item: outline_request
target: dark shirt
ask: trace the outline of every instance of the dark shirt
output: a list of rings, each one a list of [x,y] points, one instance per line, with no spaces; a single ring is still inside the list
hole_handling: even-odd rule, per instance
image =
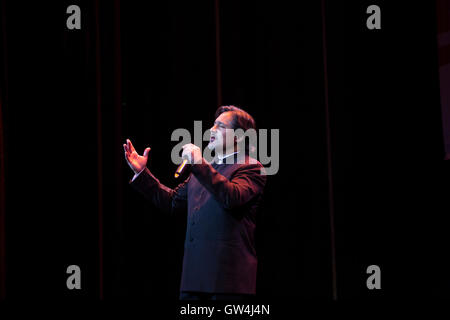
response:
[[[220,164],[203,162],[192,166],[191,173],[188,178],[174,189],[169,188],[159,182],[147,168],[130,184],[160,209],[172,214],[187,210],[187,226],[184,250],[183,267],[180,291],[255,294],[256,288],[257,257],[255,249],[255,237],[256,215],[261,199],[266,181],[266,175],[262,174],[263,166],[257,161],[245,155],[240,156],[235,155],[233,164]],[[246,163],[236,163],[238,161]]]

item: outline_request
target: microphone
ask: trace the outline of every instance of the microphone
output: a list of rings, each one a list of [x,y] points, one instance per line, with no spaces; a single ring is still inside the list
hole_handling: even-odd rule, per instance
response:
[[[183,161],[178,167],[174,174],[175,178],[178,178],[181,174],[185,168],[186,164],[188,163],[188,159],[183,159]]]

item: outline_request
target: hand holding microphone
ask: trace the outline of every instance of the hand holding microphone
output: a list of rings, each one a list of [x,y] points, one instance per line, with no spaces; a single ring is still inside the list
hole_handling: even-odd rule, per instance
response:
[[[182,147],[183,149],[182,155],[183,161],[179,166],[174,174],[175,178],[177,178],[181,175],[185,168],[188,163],[192,164],[201,163],[202,159],[202,155],[201,150],[200,148],[193,144],[187,144]]]

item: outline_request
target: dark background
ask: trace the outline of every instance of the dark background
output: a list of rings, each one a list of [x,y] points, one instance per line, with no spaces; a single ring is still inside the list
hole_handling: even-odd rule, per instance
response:
[[[175,128],[193,129],[193,120],[202,120],[204,130],[212,124],[216,108],[222,104],[237,104],[253,115],[259,128],[280,128],[280,171],[269,178],[257,231],[259,263],[258,294],[269,301],[292,297],[333,300],[332,229],[335,233],[337,299],[360,299],[449,297],[450,280],[447,275],[449,246],[447,204],[449,166],[444,157],[438,73],[436,6],[432,1],[421,1],[421,5],[375,1],[318,1],[284,2],[262,1],[220,1],[217,16],[214,1],[87,1],[29,2],[1,0],[1,62],[2,206],[2,260],[3,295],[10,299],[35,298],[151,298],[178,299],[185,225],[185,215],[171,220],[148,203],[127,184],[133,174],[125,163],[122,145],[129,137],[139,153],[151,146],[149,168],[165,185],[176,187],[169,151],[176,143],[169,140]],[[82,291],[66,289],[66,268],[73,263],[82,267]],[[373,3],[382,7],[382,30],[366,29],[366,8]],[[366,268],[373,263],[380,266],[382,290],[369,291],[366,286]],[[66,29],[66,8],[73,3],[81,6],[81,30]],[[331,143],[327,145],[327,94]],[[216,22],[219,21],[220,38],[216,39]],[[328,158],[331,162],[332,189],[328,167]],[[330,224],[330,206],[335,222]],[[323,22],[327,36],[323,43]]]

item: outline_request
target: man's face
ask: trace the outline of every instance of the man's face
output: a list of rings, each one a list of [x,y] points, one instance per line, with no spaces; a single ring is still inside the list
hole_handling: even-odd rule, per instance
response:
[[[233,132],[231,124],[233,119],[232,112],[228,111],[219,115],[215,121],[213,127],[210,129],[211,133],[210,141],[207,147],[211,150],[215,149],[216,153],[222,154],[223,152],[227,153],[234,152],[234,143],[231,145],[226,145],[226,138],[227,134],[232,138]],[[231,138],[229,141],[233,141]]]

